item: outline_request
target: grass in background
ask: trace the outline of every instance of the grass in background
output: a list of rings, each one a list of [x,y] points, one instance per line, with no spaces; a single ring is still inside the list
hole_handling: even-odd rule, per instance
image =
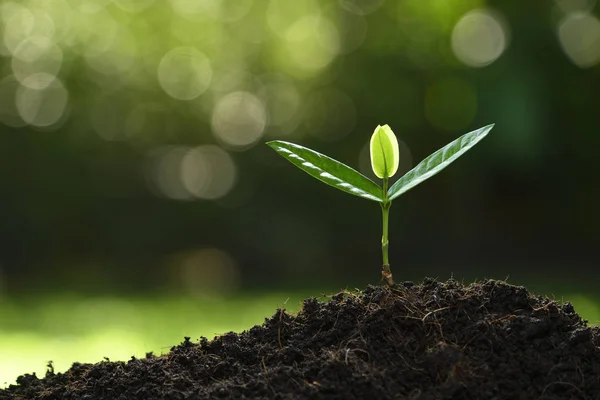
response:
[[[106,357],[113,361],[129,359],[133,356],[142,358],[150,351],[157,355],[168,352],[172,346],[180,343],[186,335],[196,341],[201,335],[210,338],[231,331],[240,332],[262,322],[275,313],[277,308],[284,308],[291,312],[299,310],[302,300],[311,295],[307,293],[270,293],[266,294],[249,294],[229,299],[156,298],[141,299],[105,297],[101,298],[63,297],[40,298],[35,301],[20,301],[0,300],[0,388],[13,383],[20,374],[35,372],[39,378],[45,376],[47,361],[53,361],[56,372],[66,371],[74,361],[95,363]],[[313,292],[312,296],[319,296],[320,292]]]
[[[180,343],[186,335],[196,341],[201,335],[210,338],[231,331],[240,332],[264,321],[282,307],[291,312],[299,310],[303,299],[310,296],[320,295],[320,292],[304,293],[288,293],[248,294],[229,299],[155,298],[107,298],[60,297],[40,298],[35,301],[20,301],[0,300],[0,388],[13,383],[20,374],[35,372],[40,377],[44,376],[47,362],[52,359],[56,372],[65,372],[74,361],[92,363],[100,361],[105,357],[111,360],[127,360],[134,356],[142,358],[151,351],[158,355],[169,351],[172,346]],[[573,303],[577,312],[592,325],[600,322],[600,300],[581,294],[560,296],[557,301],[569,301]]]

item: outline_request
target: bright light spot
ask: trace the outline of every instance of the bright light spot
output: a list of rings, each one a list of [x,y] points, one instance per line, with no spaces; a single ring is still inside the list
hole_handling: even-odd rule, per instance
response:
[[[588,68],[597,64],[600,60],[600,21],[593,15],[586,13],[571,13],[559,23],[558,32],[559,39],[562,49],[572,62],[581,68]]]
[[[347,94],[337,89],[329,88],[312,92],[307,100],[305,109],[306,113],[304,123],[310,133],[326,141],[337,141],[349,134],[356,124],[356,108],[351,98]]]
[[[12,69],[15,76],[23,85],[35,89],[43,89],[49,86],[54,80],[62,65],[63,58],[63,54],[60,48],[49,38],[42,36],[34,36],[23,41],[15,50],[13,54],[12,65]]]
[[[269,117],[268,124],[272,126],[280,126],[291,120],[297,112],[300,104],[301,99],[297,90],[292,81],[288,79],[283,75],[266,75],[260,80],[264,83],[259,92],[259,96],[265,102]]]
[[[339,4],[346,10],[355,14],[360,15],[366,15],[371,13],[375,11],[382,5],[384,0],[338,0]]]
[[[596,4],[596,0],[555,0],[555,2],[562,11],[566,13],[578,12],[578,11],[582,12],[586,12],[592,10]]]
[[[469,12],[461,18],[453,29],[451,42],[454,53],[459,60],[470,67],[483,67],[492,63],[505,51],[508,44],[508,39],[507,28],[497,13],[486,10],[474,10]]]
[[[22,86],[17,90],[16,99],[16,106],[19,114],[24,121],[31,125],[39,127],[47,127],[56,124],[61,118],[65,112],[69,96],[67,91],[62,84],[59,79],[55,79],[45,88],[40,90]]]
[[[190,100],[196,98],[207,89],[211,80],[212,72],[209,60],[204,54],[192,47],[178,47],[168,52],[161,60],[158,69],[158,79],[161,86],[168,95],[179,100]]]
[[[184,253],[177,256],[181,283],[190,294],[201,297],[227,294],[238,288],[240,278],[238,269],[234,260],[228,253],[216,248],[207,248]]]
[[[477,108],[477,96],[475,88],[468,82],[464,80],[456,78],[449,78],[437,82],[427,89],[425,99],[425,114],[430,123],[438,129],[447,131],[458,130],[465,128],[470,124],[475,116]]]
[[[9,76],[0,81],[0,122],[11,127],[22,127],[28,124],[22,119],[16,106],[16,93],[21,86],[17,79],[13,76]]]
[[[54,22],[47,14],[40,10],[30,10],[24,7],[10,7],[1,9],[5,12],[8,8],[9,12],[4,23],[4,34],[3,41],[9,54],[13,54],[19,45],[25,40],[34,36],[40,36],[50,38],[54,36],[55,27]]]
[[[324,68],[333,61],[336,56],[340,51],[340,39],[338,31],[335,25],[327,18],[320,16],[307,16],[298,20],[289,27],[285,36],[287,43],[287,53],[293,63],[305,70],[316,70]]]
[[[246,92],[234,92],[225,96],[220,99],[215,107],[212,117],[212,129],[215,136],[225,144],[238,149],[244,149],[252,145],[262,137],[267,121],[267,116],[264,105],[257,97],[250,93]]]
[[[112,0],[116,5],[123,10],[129,13],[138,13],[144,10],[152,5],[156,0]]]
[[[193,149],[186,154],[181,163],[181,179],[185,188],[197,198],[212,200],[218,199],[224,196],[233,189],[236,178],[236,167],[232,159],[227,152],[217,146],[208,145]]]

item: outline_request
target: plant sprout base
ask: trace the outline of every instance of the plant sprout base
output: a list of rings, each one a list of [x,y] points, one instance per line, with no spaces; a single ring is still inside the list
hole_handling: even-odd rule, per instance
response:
[[[274,150],[293,164],[315,178],[331,186],[350,194],[370,200],[379,202],[382,210],[382,280],[389,285],[393,285],[393,279],[389,259],[389,244],[388,233],[390,208],[393,200],[422,182],[438,173],[462,155],[485,137],[495,125],[491,124],[463,135],[427,157],[415,167],[400,178],[388,188],[389,180],[397,171],[399,163],[399,149],[396,136],[388,125],[378,126],[371,137],[370,145],[371,165],[376,176],[383,180],[383,187],[346,165],[329,157],[302,146],[284,141],[271,141],[266,143]]]

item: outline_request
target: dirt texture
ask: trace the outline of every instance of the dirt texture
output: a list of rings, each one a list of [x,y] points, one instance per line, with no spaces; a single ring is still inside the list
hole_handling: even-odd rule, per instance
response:
[[[442,283],[428,278],[421,284],[406,283],[388,287],[369,286],[363,292],[343,292],[324,302],[308,298],[296,316],[280,309],[260,326],[256,326],[240,334],[230,333],[209,340],[202,338],[196,343],[187,338],[167,354],[122,362],[105,361],[95,364],[74,364],[66,373],[54,373],[51,368],[43,379],[30,375],[21,376],[16,384],[0,392],[1,399],[346,399],[600,399],[600,336],[598,327],[587,327],[569,303],[562,305],[549,299],[530,295],[525,288],[490,280],[466,286],[453,280]]]

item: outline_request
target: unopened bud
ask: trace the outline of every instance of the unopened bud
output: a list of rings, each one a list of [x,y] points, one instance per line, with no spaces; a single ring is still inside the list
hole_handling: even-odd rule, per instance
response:
[[[382,179],[392,177],[397,171],[399,163],[399,148],[397,139],[390,127],[387,125],[382,126],[377,126],[370,140],[370,152],[372,168],[376,176]]]

